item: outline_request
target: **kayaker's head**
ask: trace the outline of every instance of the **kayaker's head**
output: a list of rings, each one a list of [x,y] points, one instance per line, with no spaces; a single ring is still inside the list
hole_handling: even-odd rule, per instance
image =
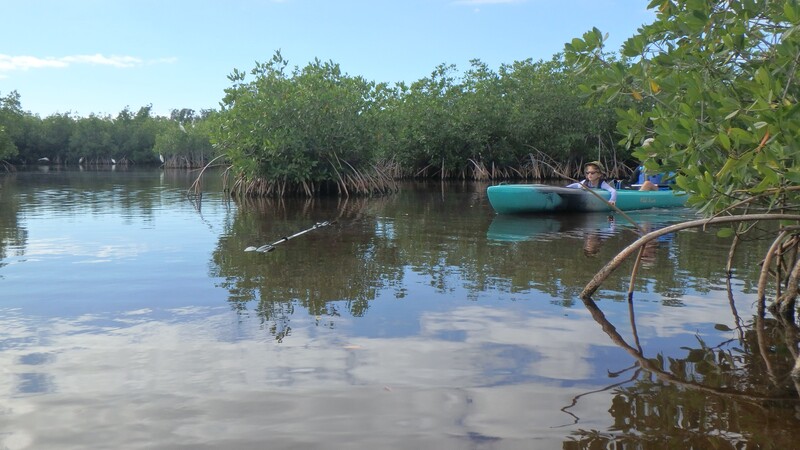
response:
[[[596,181],[600,180],[602,177],[604,172],[604,168],[602,164],[598,161],[592,161],[584,165],[584,172],[587,180],[588,180],[594,185]]]

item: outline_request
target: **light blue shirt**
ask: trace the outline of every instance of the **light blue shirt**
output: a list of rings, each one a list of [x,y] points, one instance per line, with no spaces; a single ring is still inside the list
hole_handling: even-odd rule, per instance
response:
[[[609,184],[606,181],[602,181],[599,188],[610,192],[609,202],[616,202],[617,195],[617,191]],[[586,179],[578,183],[573,183],[565,187],[570,188],[581,188],[582,185],[588,188],[597,188],[597,186],[592,186],[589,180]]]

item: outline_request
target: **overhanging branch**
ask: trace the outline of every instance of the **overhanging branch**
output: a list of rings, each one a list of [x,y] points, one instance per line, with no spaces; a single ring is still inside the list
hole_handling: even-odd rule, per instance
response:
[[[719,217],[707,219],[702,219],[680,223],[657,230],[646,234],[635,241],[619,253],[597,273],[581,292],[580,297],[584,299],[589,298],[595,293],[600,286],[624,261],[640,248],[649,242],[667,234],[691,228],[703,227],[714,224],[767,220],[785,220],[800,221],[800,215],[786,214],[746,214],[733,216]]]

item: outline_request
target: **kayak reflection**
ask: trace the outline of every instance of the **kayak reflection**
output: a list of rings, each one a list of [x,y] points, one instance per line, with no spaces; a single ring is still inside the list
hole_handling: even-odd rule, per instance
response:
[[[601,212],[577,214],[515,215],[499,215],[495,216],[487,231],[487,239],[501,241],[550,240],[566,236],[577,237],[590,236],[590,247],[606,237],[624,232],[637,233],[635,224],[630,223],[629,218],[648,231],[685,220],[696,218],[693,211],[689,209],[658,210],[636,211],[629,212],[624,216],[620,214]]]

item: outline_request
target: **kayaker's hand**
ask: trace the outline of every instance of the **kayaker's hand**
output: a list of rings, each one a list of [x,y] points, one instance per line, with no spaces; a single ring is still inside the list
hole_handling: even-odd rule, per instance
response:
[[[614,204],[615,206],[615,201],[609,201],[608,204],[613,206]]]

